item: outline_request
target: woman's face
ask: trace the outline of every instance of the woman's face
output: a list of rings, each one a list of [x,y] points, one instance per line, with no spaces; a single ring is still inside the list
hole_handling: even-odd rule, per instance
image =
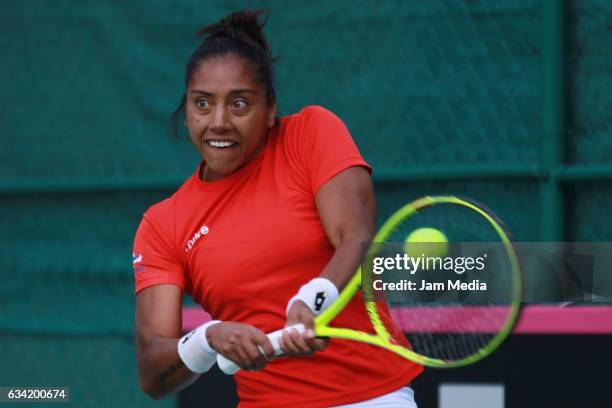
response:
[[[276,103],[270,104],[267,100],[267,87],[254,78],[254,65],[234,54],[210,57],[203,61],[194,73],[188,87],[186,97],[186,123],[192,142],[207,163],[206,180],[211,181],[218,180],[229,175],[258,156],[265,146],[268,129],[274,126],[276,111]]]

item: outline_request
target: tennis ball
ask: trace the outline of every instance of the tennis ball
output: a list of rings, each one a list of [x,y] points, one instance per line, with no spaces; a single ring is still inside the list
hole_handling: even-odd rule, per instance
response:
[[[419,228],[410,233],[405,240],[404,249],[406,254],[412,257],[418,257],[423,255],[427,257],[444,257],[448,251],[448,240],[445,234],[439,230],[434,228]]]

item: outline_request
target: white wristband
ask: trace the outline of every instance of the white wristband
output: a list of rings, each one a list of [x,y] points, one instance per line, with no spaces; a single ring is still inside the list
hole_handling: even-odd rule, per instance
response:
[[[181,359],[187,368],[193,372],[199,374],[206,372],[215,364],[216,360],[217,354],[208,343],[206,336],[206,332],[207,328],[222,321],[214,320],[206,323],[182,337],[178,342],[178,353]]]
[[[334,284],[330,280],[323,278],[316,278],[301,287],[297,294],[289,300],[286,310],[286,315],[294,303],[299,300],[303,301],[317,317],[321,313],[338,298],[339,294],[338,290]]]

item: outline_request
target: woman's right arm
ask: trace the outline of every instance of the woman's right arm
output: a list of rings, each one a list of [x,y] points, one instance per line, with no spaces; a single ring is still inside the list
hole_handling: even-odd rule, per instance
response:
[[[141,388],[154,399],[160,399],[171,393],[179,391],[194,382],[199,376],[188,369],[179,356],[177,347],[178,341],[181,336],[182,290],[176,285],[156,285],[144,289],[137,294],[136,299],[135,325],[136,339],[136,352]]]
[[[181,390],[195,381],[200,376],[187,368],[178,353],[178,342],[181,336],[182,314],[182,290],[176,285],[156,285],[140,291],[136,297],[136,312],[135,321],[137,362],[139,371],[141,388],[154,399],[161,399],[167,395]],[[265,334],[253,326],[235,322],[223,322],[210,326],[206,331],[206,338],[211,347],[237,363],[242,368],[248,371],[262,369],[274,355],[273,347]],[[259,353],[258,344],[267,353],[267,357]]]

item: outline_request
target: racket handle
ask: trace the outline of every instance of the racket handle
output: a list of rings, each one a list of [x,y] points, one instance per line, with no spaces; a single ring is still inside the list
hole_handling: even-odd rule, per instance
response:
[[[271,343],[274,349],[275,356],[279,356],[283,354],[282,350],[279,343],[279,340],[282,336],[283,332],[294,329],[303,334],[306,330],[305,326],[300,323],[290,326],[286,327],[268,334],[267,336]],[[238,371],[240,368],[236,363],[219,353],[217,356],[217,363],[221,371],[226,374],[231,375]],[[260,352],[264,353],[263,349],[259,345]]]

